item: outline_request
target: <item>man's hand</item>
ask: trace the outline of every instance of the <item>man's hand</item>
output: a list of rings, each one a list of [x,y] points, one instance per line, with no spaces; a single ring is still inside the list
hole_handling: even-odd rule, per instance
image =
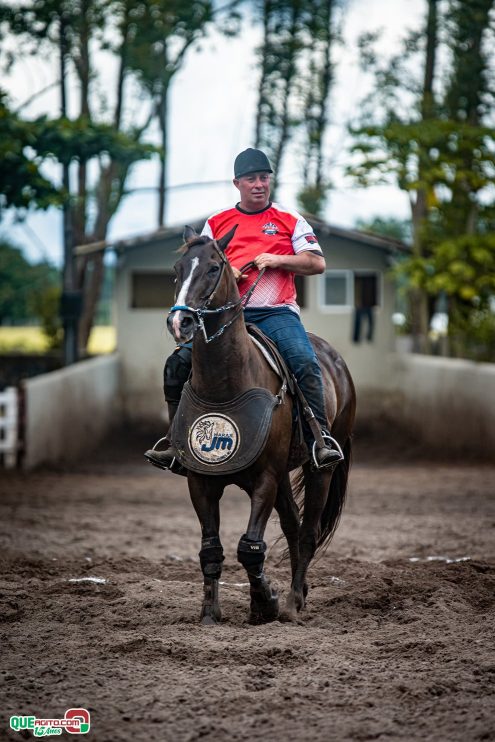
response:
[[[248,277],[247,274],[241,274],[241,272],[236,268],[232,266],[231,266],[236,282],[237,282],[242,279],[246,279]]]
[[[302,253],[290,255],[262,253],[255,258],[254,262],[259,269],[266,268],[276,268],[288,271],[298,275],[311,275],[320,274],[325,271],[325,260],[322,254],[309,251],[303,251]]]
[[[278,255],[276,254],[262,253],[253,260],[259,270],[266,268],[277,268],[282,267],[283,259],[285,256]]]

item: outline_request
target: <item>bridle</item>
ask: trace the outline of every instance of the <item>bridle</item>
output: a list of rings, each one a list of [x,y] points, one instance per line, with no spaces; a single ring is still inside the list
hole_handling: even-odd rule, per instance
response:
[[[249,301],[254,290],[265,272],[265,268],[260,269],[258,276],[250,287],[237,301],[228,303],[220,307],[211,309],[209,307],[221,282],[226,267],[229,263],[224,254],[219,248],[215,240],[212,240],[213,247],[221,259],[221,268],[214,286],[211,292],[201,307],[194,308],[187,305],[175,305],[170,308],[169,315],[177,311],[188,311],[194,315],[197,324],[197,328],[203,332],[204,339],[207,344],[211,342],[222,335],[227,328],[238,318]],[[204,322],[204,318],[209,315],[219,314],[238,307],[238,310],[230,320],[222,325],[213,335],[208,336]],[[257,266],[253,260],[243,266],[239,269],[241,274],[246,270]]]

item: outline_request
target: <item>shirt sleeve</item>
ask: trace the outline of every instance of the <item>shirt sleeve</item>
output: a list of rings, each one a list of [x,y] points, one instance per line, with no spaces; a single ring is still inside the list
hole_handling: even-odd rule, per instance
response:
[[[205,223],[205,224],[201,233],[202,236],[207,236],[212,239],[214,238],[212,230],[208,219]]]
[[[304,218],[300,216],[297,221],[291,238],[294,252],[296,254],[306,251],[316,252],[314,253],[322,254],[322,250],[311,226]]]

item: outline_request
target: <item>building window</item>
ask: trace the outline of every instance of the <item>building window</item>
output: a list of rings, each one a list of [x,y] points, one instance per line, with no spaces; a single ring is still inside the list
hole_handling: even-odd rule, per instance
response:
[[[321,277],[320,290],[320,305],[322,309],[337,310],[378,306],[381,304],[379,272],[363,270],[329,270]]]
[[[352,271],[344,270],[329,270],[322,276],[321,285],[322,288],[320,304],[324,307],[333,308],[341,308],[352,307],[354,302],[353,291],[353,275]]]
[[[175,293],[174,274],[170,272],[133,272],[131,278],[131,308],[136,309],[162,309],[173,306]]]

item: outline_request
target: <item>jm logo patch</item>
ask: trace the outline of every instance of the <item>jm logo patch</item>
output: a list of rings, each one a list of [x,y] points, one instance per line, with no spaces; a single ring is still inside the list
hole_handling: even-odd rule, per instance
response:
[[[191,427],[189,438],[189,448],[194,457],[199,461],[210,464],[218,464],[226,461],[232,457],[238,449],[240,441],[239,431],[235,423],[229,417],[219,414],[207,414],[197,418]]]

